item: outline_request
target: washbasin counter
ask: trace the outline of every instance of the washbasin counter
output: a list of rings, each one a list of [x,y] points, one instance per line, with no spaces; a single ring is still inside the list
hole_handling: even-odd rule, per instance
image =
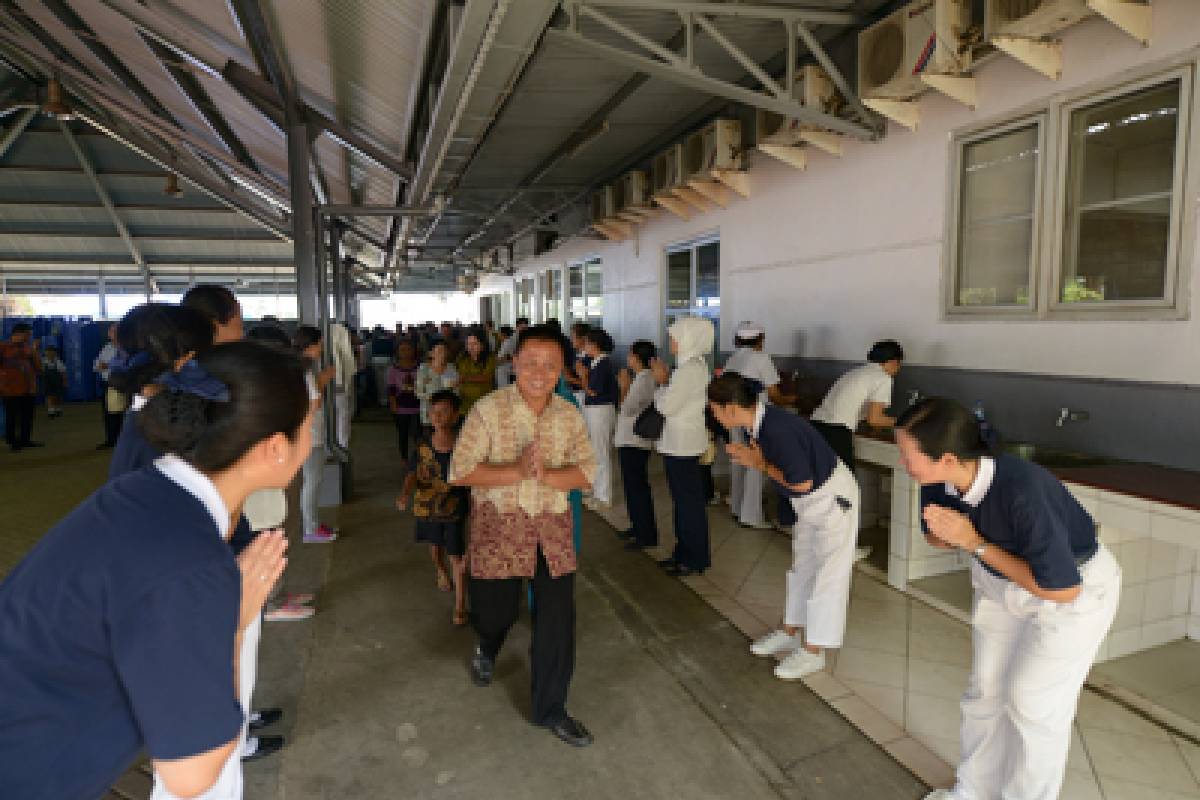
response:
[[[1184,638],[1200,639],[1200,572],[1197,567],[1200,544],[1200,472],[1129,462],[1081,457],[1047,458],[1047,469],[1060,478],[1097,522],[1101,541],[1114,553],[1123,570],[1122,598],[1111,633],[1102,648],[1099,660],[1115,658]],[[903,471],[890,431],[856,433],[856,456],[865,468],[858,471],[864,497],[875,496],[882,501],[864,501],[864,526],[886,521],[889,532],[888,583],[905,592],[913,580],[969,569],[971,555],[932,547],[925,541],[920,525],[919,486]]]

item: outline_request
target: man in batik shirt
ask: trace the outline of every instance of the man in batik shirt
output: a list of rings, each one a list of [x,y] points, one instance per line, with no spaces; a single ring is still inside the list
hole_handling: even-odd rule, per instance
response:
[[[516,382],[482,397],[473,407],[456,442],[449,473],[451,483],[472,487],[472,509],[468,550],[472,619],[479,641],[470,666],[475,685],[489,686],[499,650],[518,615],[524,579],[532,582],[534,608],[531,656],[533,723],[546,727],[566,743],[584,747],[593,741],[589,731],[566,712],[566,700],[574,665],[575,638],[574,575],[576,563],[568,492],[590,487],[595,471],[595,461],[583,417],[577,408],[554,393],[565,360],[561,336],[547,327],[535,326],[522,333],[515,352]]]

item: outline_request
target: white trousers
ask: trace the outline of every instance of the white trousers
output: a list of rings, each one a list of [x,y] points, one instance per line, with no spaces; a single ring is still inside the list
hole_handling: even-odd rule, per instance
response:
[[[304,463],[302,471],[302,483],[300,500],[302,524],[302,531],[304,535],[310,535],[315,533],[319,524],[318,502],[322,475],[327,451],[322,447],[313,447],[309,457]]]
[[[239,673],[238,677],[239,699],[243,712],[243,721],[237,743],[214,784],[204,793],[198,796],[195,800],[242,800],[243,790],[242,756],[248,734],[248,726],[252,695],[257,672],[257,656],[261,633],[261,615],[244,631],[239,656]],[[150,800],[179,800],[177,796],[170,792],[155,772]]]
[[[972,582],[975,588],[973,616],[973,666],[967,689],[962,700],[961,758],[954,795],[962,800],[1054,800],[1058,797],[1065,772],[1073,722],[1082,685],[1116,613],[1121,587],[1121,568],[1104,545],[1079,569],[1082,578],[1081,593],[1072,603],[1061,604],[1038,598],[1012,582],[993,575],[976,562],[972,566]]]
[[[797,518],[793,531],[793,565],[787,575],[785,625],[804,627],[806,643],[820,648],[839,648],[844,637],[860,511],[860,491],[854,476],[846,465],[839,461],[835,470],[824,484],[807,495],[791,499]]]
[[[743,524],[753,526],[761,526],[764,522],[762,495],[764,483],[764,473],[758,470],[747,468],[732,462],[731,467],[730,505],[734,517]],[[748,442],[748,436],[743,428],[734,428],[729,431],[732,443],[744,444]]]
[[[614,429],[616,417],[615,407],[610,404],[583,406],[584,417],[596,460],[597,467],[591,493],[595,499],[604,503],[612,503],[612,450]]]
[[[351,424],[354,411],[353,397],[348,391],[339,389],[334,395],[335,407],[335,431],[338,444],[344,449],[348,449],[351,432]]]

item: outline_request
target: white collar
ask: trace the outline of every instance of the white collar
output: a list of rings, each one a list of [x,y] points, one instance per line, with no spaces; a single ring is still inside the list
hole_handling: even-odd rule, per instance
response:
[[[765,414],[766,406],[763,402],[758,402],[756,408],[754,422],[751,431],[754,438],[759,438],[759,433]]]
[[[135,394],[132,399],[130,406],[134,411],[139,411],[147,405],[148,399],[141,394]]]
[[[973,507],[977,507],[987,494],[994,479],[996,470],[994,459],[988,456],[980,456],[978,464],[978,470],[975,478],[966,494],[962,496],[963,502]],[[948,494],[955,497],[959,495],[957,488],[950,483],[946,483],[945,488]]]
[[[174,454],[167,454],[155,460],[154,465],[162,474],[201,502],[212,518],[222,538],[224,539],[231,523],[230,513],[212,481],[193,466]]]

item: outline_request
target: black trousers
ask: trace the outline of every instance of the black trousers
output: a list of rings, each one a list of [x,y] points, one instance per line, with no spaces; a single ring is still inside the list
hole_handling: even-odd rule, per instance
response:
[[[618,448],[618,459],[621,472],[627,509],[631,522],[631,529],[636,543],[645,546],[656,546],[658,542],[658,533],[655,518],[652,491],[649,483],[647,467],[650,453],[647,449],[623,446]]]
[[[101,382],[100,397],[100,404],[102,415],[104,434],[104,444],[114,446],[119,436],[124,417],[124,412],[110,413],[107,407],[107,394],[108,386],[107,382]]]
[[[35,404],[35,395],[20,395],[3,398],[5,414],[5,441],[11,446],[22,446],[30,443]]]
[[[702,473],[697,456],[686,457],[663,455],[665,470],[673,506],[674,530],[677,542],[672,558],[679,564],[694,570],[707,569],[711,564],[708,523]]]
[[[780,489],[778,485],[771,481],[771,485],[774,487],[776,495],[777,511],[777,521],[782,525],[789,528],[793,527],[797,521],[797,517],[793,506],[789,497]]]
[[[854,435],[852,430],[844,425],[827,423],[815,420],[810,423],[820,433],[837,455],[849,468],[853,472],[855,465],[855,460],[853,440]]]
[[[392,414],[397,431],[399,450],[403,461],[408,461],[411,442],[420,432],[421,428],[418,414]]]
[[[566,717],[566,701],[575,661],[575,630],[574,573],[552,578],[544,557],[539,548],[537,565],[532,584],[533,598],[531,660],[532,698],[532,722],[539,725],[554,725]],[[494,659],[499,653],[509,631],[518,617],[524,578],[480,579],[472,577],[468,583],[472,612],[472,619],[482,653]]]

